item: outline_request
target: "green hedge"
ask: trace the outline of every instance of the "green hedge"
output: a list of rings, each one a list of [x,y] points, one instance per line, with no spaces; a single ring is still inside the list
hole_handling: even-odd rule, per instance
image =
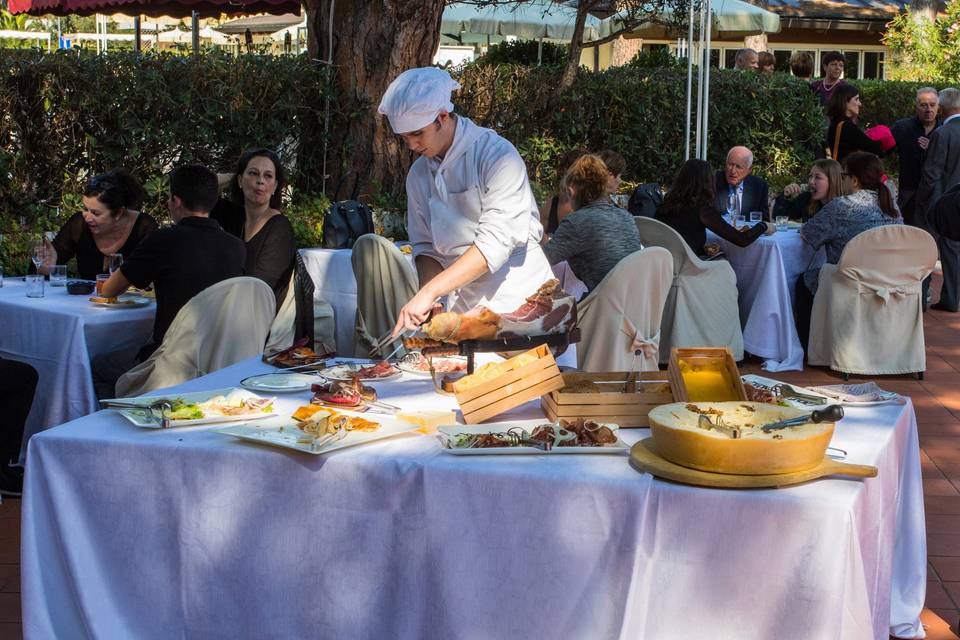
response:
[[[196,161],[226,172],[244,147],[260,145],[278,149],[291,180],[286,208],[303,246],[320,243],[320,220],[329,203],[321,194],[325,72],[302,57],[204,55],[200,58],[115,52],[108,55],[1,50],[0,55],[0,193],[0,261],[11,273],[25,268],[29,234],[55,228],[79,209],[81,187],[90,176],[114,166],[126,166],[145,183],[150,197],[144,208],[160,219],[166,218],[164,174],[177,164]],[[557,158],[570,147],[613,148],[627,158],[627,180],[669,184],[682,159],[686,69],[646,67],[639,63],[596,73],[582,69],[570,91],[558,92],[561,66],[468,65],[455,71],[463,86],[455,100],[458,110],[512,140],[524,157],[535,188],[541,196],[555,184]],[[731,71],[712,72],[709,161],[719,169],[729,146],[745,144],[756,152],[756,172],[778,186],[805,176],[815,147],[822,144],[824,123],[814,96],[805,84],[784,74],[764,75]],[[888,123],[912,112],[916,83],[861,81],[864,123]],[[350,118],[371,118],[371,112],[343,107],[332,95],[332,128],[345,126]],[[379,223],[389,235],[403,236],[396,214],[381,214]],[[374,202],[382,209],[393,209],[388,202]],[[385,194],[393,192],[393,185],[383,185]]]

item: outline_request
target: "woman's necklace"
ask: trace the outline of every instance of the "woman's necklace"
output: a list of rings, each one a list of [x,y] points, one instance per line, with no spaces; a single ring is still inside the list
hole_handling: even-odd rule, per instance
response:
[[[833,83],[828,85],[826,78],[825,80],[824,78],[822,85],[825,91],[829,92],[833,90],[833,88],[837,85],[840,80],[840,78],[836,79]]]

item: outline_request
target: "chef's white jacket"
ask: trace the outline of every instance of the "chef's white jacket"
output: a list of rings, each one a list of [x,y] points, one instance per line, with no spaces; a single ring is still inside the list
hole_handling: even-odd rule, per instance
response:
[[[515,310],[546,281],[554,277],[539,243],[543,233],[537,205],[528,180],[525,163],[513,145],[492,130],[479,127],[463,116],[457,116],[453,143],[443,160],[420,157],[411,167],[406,183],[408,202],[408,232],[414,256],[423,255],[436,259],[444,268],[448,267],[472,245],[476,245],[487,261],[489,272],[459,290],[452,309],[461,312],[480,304],[500,313]]]

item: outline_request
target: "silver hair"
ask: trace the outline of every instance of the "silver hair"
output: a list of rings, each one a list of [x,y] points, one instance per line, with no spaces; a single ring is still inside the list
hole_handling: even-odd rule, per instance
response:
[[[747,154],[747,167],[751,168],[754,161],[754,157],[752,151],[748,148],[744,146],[740,146],[739,148],[745,149]],[[734,147],[729,150],[727,155],[727,159],[729,159],[730,155],[735,151],[733,150],[739,147]]]
[[[939,92],[939,98],[941,109],[945,111],[956,112],[960,112],[960,90],[952,87],[948,87]]]
[[[936,88],[928,86],[919,88],[916,92],[916,98],[919,99],[922,94],[932,93],[939,98],[939,94]]]
[[[748,55],[758,55],[757,51],[751,48],[744,48],[737,51],[735,59],[735,64],[738,64],[745,59]]]

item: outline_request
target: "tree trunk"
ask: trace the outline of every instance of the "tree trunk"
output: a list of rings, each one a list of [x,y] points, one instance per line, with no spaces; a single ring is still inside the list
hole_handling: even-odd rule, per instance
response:
[[[570,45],[567,62],[561,78],[560,89],[563,90],[569,88],[573,83],[580,65],[580,60],[582,49],[583,36],[586,19],[590,3],[586,2],[581,2],[578,6],[578,12]]]
[[[323,65],[331,58],[332,84],[331,114],[348,114],[330,118],[329,142],[326,151],[326,193],[332,200],[359,199],[369,202],[371,195],[400,196],[412,156],[398,137],[393,134],[386,119],[377,115],[377,108],[384,92],[394,78],[407,69],[429,65],[437,48],[444,0],[306,0],[309,56]],[[332,45],[329,37],[331,10],[333,14]],[[324,153],[324,149],[315,149],[313,153]]]

